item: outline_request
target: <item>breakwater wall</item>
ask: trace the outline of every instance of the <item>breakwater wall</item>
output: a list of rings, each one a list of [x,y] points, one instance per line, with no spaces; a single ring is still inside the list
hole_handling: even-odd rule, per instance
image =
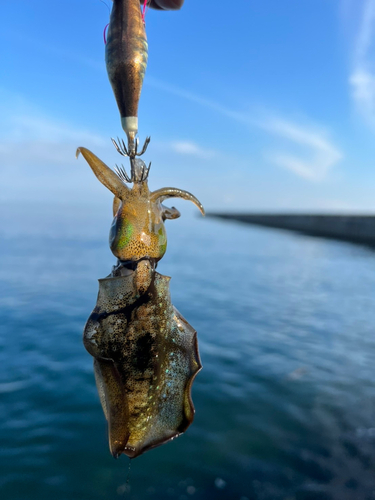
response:
[[[234,213],[207,213],[208,216],[231,220],[234,220],[246,223],[275,228],[290,230],[305,234],[354,242],[375,245],[375,215],[335,215],[313,214],[256,214]]]

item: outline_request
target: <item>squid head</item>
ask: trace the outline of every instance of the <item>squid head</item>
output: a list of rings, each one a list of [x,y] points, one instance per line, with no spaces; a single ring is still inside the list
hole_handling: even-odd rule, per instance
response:
[[[130,157],[131,169],[130,177],[123,167],[117,167],[117,173],[111,169],[94,154],[86,148],[80,147],[77,151],[77,156],[81,153],[86,160],[96,176],[104,186],[108,188],[115,196],[113,205],[114,219],[110,231],[109,242],[112,253],[122,262],[136,262],[142,259],[150,259],[156,262],[162,258],[165,253],[167,245],[167,239],[164,223],[165,219],[176,219],[181,215],[175,207],[169,208],[163,205],[163,201],[169,198],[181,198],[192,201],[204,216],[204,209],[200,202],[191,193],[176,188],[168,187],[151,192],[148,187],[148,174],[151,164],[147,167],[140,158]],[[132,189],[127,186],[126,182],[133,183]]]

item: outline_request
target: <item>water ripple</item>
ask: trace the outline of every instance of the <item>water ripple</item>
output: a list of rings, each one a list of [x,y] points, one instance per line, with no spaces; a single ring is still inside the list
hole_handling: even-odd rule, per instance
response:
[[[78,498],[82,500],[123,497],[129,499],[168,498],[172,499],[295,500],[318,499],[346,500],[374,498],[375,437],[374,424],[375,392],[375,336],[375,254],[371,250],[347,244],[226,222],[186,218],[168,226],[170,249],[157,270],[172,277],[171,287],[174,304],[198,331],[204,369],[197,378],[192,392],[197,412],[193,427],[182,437],[133,461],[129,487],[126,483],[128,460],[114,461],[108,451],[105,422],[95,388],[92,361],[81,344],[82,328],[96,300],[97,279],[108,274],[113,261],[106,242],[107,221],[99,218],[97,224],[87,225],[91,214],[80,211],[49,214],[44,221],[30,211],[19,219],[25,227],[8,227],[0,217],[0,232],[2,236],[0,282],[5,291],[0,300],[2,334],[0,338],[1,382],[0,430],[1,498],[7,500]],[[27,247],[19,243],[26,233]],[[80,222],[86,233],[76,230]]]

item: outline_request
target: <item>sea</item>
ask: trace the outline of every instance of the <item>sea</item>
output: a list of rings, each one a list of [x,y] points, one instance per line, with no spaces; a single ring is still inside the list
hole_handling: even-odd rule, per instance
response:
[[[84,349],[81,338],[84,325],[95,304],[99,279],[108,275],[115,261],[107,245],[111,214],[92,208],[63,204],[51,206],[28,203],[0,205],[0,500],[298,500],[375,500],[375,250],[369,247],[211,218],[187,211],[179,220],[167,222],[168,250],[157,271],[171,277],[172,302],[197,331],[203,368],[196,378],[192,389],[196,418],[184,435],[131,461],[125,455],[116,460],[109,453],[106,424],[95,386],[91,356]]]

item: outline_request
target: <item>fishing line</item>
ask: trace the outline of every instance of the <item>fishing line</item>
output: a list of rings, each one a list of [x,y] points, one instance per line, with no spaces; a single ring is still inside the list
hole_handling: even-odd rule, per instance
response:
[[[109,22],[105,27],[103,31],[103,37],[105,46],[107,42],[106,35],[106,31],[109,25]],[[109,14],[110,16],[110,8],[107,3],[102,0],[98,0],[102,3],[107,7]]]
[[[99,0],[100,2],[104,4],[107,8],[110,15],[110,8],[107,3],[102,0]]]
[[[145,17],[148,11],[151,1],[152,0],[144,0],[142,11],[142,19],[145,24]]]
[[[108,27],[110,23],[108,23],[105,27],[103,33],[104,44],[106,45],[107,44],[106,33]]]

